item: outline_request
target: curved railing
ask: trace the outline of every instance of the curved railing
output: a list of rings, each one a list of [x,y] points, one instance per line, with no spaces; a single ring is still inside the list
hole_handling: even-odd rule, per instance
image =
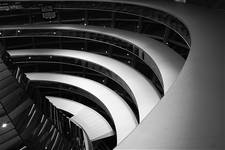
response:
[[[25,134],[24,132],[29,132],[28,127],[34,126],[35,120],[41,119],[41,121],[32,131],[36,139],[46,127],[50,129],[49,135],[48,139],[46,139],[45,143],[40,143],[40,146],[43,144],[45,145],[45,148],[54,148],[58,143],[65,144],[64,150],[65,148],[74,149],[78,149],[82,150],[87,148],[91,150],[92,146],[90,142],[88,142],[88,138],[86,134],[83,129],[71,123],[69,119],[54,107],[51,103],[38,93],[36,89],[29,84],[29,79],[23,73],[20,68],[13,65],[11,59],[7,53],[3,53],[2,58],[4,62],[12,73],[12,74],[16,79],[20,86],[28,95],[32,95],[32,99],[33,99],[35,104],[32,104],[29,108],[25,110],[24,114],[28,114],[28,119],[24,116],[23,120],[18,120],[20,116],[16,117],[13,121],[17,129],[22,136],[23,140],[26,140],[25,144],[28,144],[28,147],[32,147],[36,150],[39,146],[38,144],[35,149],[34,145],[35,141],[27,141],[28,133]],[[41,118],[37,116],[41,112],[45,114]],[[75,134],[74,130],[76,130],[83,133]],[[24,124],[20,124],[20,122],[27,122],[26,128]],[[9,114],[12,115],[16,112],[14,111]],[[68,129],[71,132],[63,132]],[[84,136],[87,140],[85,145]],[[62,134],[66,139],[62,138]],[[50,122],[54,124],[53,127]],[[54,137],[54,142],[51,142],[53,139]],[[19,110],[19,107],[15,108]],[[39,132],[37,135],[37,131]]]
[[[152,81],[156,88],[162,96],[164,94],[163,87],[163,81],[162,76],[157,65],[153,59],[144,50],[137,46],[133,43],[117,38],[104,34],[99,34],[101,33],[87,31],[84,29],[80,28],[80,30],[73,27],[73,26],[57,25],[42,25],[40,26],[35,26],[8,27],[1,27],[0,31],[2,34],[2,38],[24,37],[64,37],[71,38],[90,39],[94,41],[100,41],[105,43],[114,45],[114,46],[118,47],[122,50],[131,54],[131,57],[134,56],[148,66],[148,73],[146,73],[144,69],[142,70],[138,68],[134,68],[142,72],[148,79]],[[65,29],[62,28],[65,26]],[[71,29],[68,27],[72,27]],[[109,57],[111,56],[105,55]],[[79,31],[82,30],[84,31]]]
[[[99,41],[91,39],[83,38],[79,38],[72,37],[70,38],[54,37],[48,38],[50,37],[19,37],[17,38],[13,38],[5,39],[5,40],[7,44],[7,49],[12,50],[29,49],[33,49],[33,47],[50,48],[52,47],[61,49],[70,49],[84,51],[90,52],[102,55],[113,58],[127,64],[143,74],[144,75],[153,83],[161,96],[163,95],[163,90],[157,78],[150,67],[142,60],[138,57],[136,55],[140,52],[135,52],[136,54],[125,49],[117,46],[113,44],[104,42],[105,41]],[[37,39],[41,38],[41,42]],[[74,44],[77,43],[79,44]],[[70,45],[72,46],[67,46]],[[93,46],[96,45],[98,46]]]
[[[77,124],[73,124],[75,123],[71,121],[67,114],[64,113],[60,110],[55,107],[48,99],[41,95],[41,94],[37,88],[32,86],[32,84],[30,84],[28,90],[29,88],[28,93],[30,93],[33,97],[31,98],[35,99],[35,102],[36,104],[45,115],[49,117],[52,122],[56,125],[60,132],[62,134],[70,141],[72,145],[75,145],[76,149],[78,149],[83,150],[83,149],[87,150],[91,150],[92,149],[92,145],[87,135],[87,134],[83,128]],[[39,97],[40,99],[35,98],[35,97]]]
[[[37,81],[31,81],[32,86],[33,86],[39,90],[42,95],[52,96],[55,97],[59,97],[68,99],[73,100],[75,101],[91,108],[103,116],[115,131],[115,125],[111,115],[109,111],[103,103],[96,97],[83,89],[69,85],[61,83],[53,82],[41,81],[35,82]]]
[[[106,2],[75,1],[71,2],[63,3],[58,2],[54,3],[47,3],[41,2],[35,3],[29,4],[31,3],[22,3],[19,9],[24,10],[16,13],[12,11],[13,14],[7,15],[7,13],[2,16],[2,25],[4,25],[4,19],[8,22],[13,21],[14,16],[22,19],[16,24],[28,24],[45,23],[50,21],[50,23],[65,23],[91,25],[95,25],[97,26],[117,28],[145,34],[166,44],[177,52],[185,58],[187,58],[191,42],[189,32],[185,25],[175,17],[165,12],[136,4],[129,4],[125,2],[123,4],[119,2]],[[156,31],[155,33],[153,29],[161,29]],[[122,23],[126,21],[126,25]],[[10,24],[14,24],[13,22]]]
[[[1,103],[9,117],[13,125],[17,131],[21,139],[24,144],[21,148],[26,149],[29,147],[35,150],[38,149],[44,149],[44,147],[54,148],[58,143],[57,139],[69,147],[63,147],[67,149],[71,146],[69,142],[59,133],[57,128],[50,122],[48,118],[44,115],[40,111],[32,101],[27,95],[23,89],[25,86],[26,79],[21,75],[16,67],[12,65],[10,61],[11,61],[7,55],[3,54],[0,60],[3,60],[3,63],[7,65],[6,71],[10,72],[6,80],[12,78],[15,80],[11,80],[11,84],[7,85],[0,84],[2,86],[6,86],[2,89],[1,87]],[[51,131],[46,134],[53,137],[51,139],[45,136],[36,134],[36,131],[41,128],[45,130],[51,126],[52,131],[54,130],[54,133]],[[6,149],[13,145],[13,149],[20,145],[14,145],[16,142],[13,138],[2,145],[1,144],[1,148]],[[44,141],[39,141],[40,138],[44,138]],[[42,121],[45,121],[44,125]],[[12,145],[7,145],[11,143]],[[41,115],[42,119],[40,120]]]
[[[122,12],[136,15],[140,16],[145,17],[159,23],[163,24],[172,29],[176,32],[180,34],[182,38],[186,40],[186,41],[190,46],[191,42],[189,32],[186,26],[179,20],[175,17],[165,12],[159,10],[136,4],[137,5],[132,4],[128,4],[128,3],[124,1],[120,3],[118,2],[103,2],[105,1],[97,2],[80,1],[76,1],[72,3],[64,3],[56,4],[56,7],[54,7],[56,10],[65,8],[70,9],[78,8],[83,9],[89,9],[87,8],[94,10],[105,10],[117,12]]]
[[[46,70],[44,68],[45,65],[48,65],[49,69],[45,71],[50,72],[56,72],[66,74],[76,75],[92,79],[103,84],[107,86],[118,93],[128,104],[131,107],[135,114],[138,122],[139,122],[139,112],[138,110],[137,103],[133,94],[133,93],[123,79],[113,72],[106,68],[97,64],[87,61],[80,59],[55,56],[50,56],[52,57],[46,56],[13,56],[12,54],[13,61],[22,68],[24,72],[28,71],[32,72],[36,72],[35,70],[42,72]],[[28,65],[28,67],[25,66]]]
[[[60,49],[70,49],[84,51],[90,52],[102,55],[113,58],[127,64],[140,72],[148,78],[154,84],[161,95],[163,95],[163,90],[156,76],[152,70],[143,60],[136,56],[140,53],[136,50],[134,55],[134,52],[127,51],[126,49],[119,47],[113,44],[102,41],[93,40],[93,39],[70,37],[66,38],[58,37],[45,37],[41,36],[43,37],[22,37],[5,39],[6,42],[8,46],[7,47],[8,50],[26,49],[41,48],[52,48],[52,47]],[[142,58],[146,56],[141,56]]]
[[[149,19],[166,26],[165,31],[164,37],[155,37],[151,35],[150,36],[160,41],[164,42],[175,49],[177,49],[177,47],[171,44],[175,42],[172,42],[168,39],[169,33],[165,33],[171,30],[178,34],[185,42],[187,46],[185,50],[189,51],[190,46],[191,44],[190,35],[188,30],[183,23],[176,18],[165,12],[149,8],[149,7],[133,5],[134,4],[126,4],[110,2],[82,2],[78,1],[73,3],[62,3],[50,4],[54,6],[54,10],[50,10],[54,15],[55,9],[58,14],[63,10],[71,10],[69,9],[76,10],[74,9],[80,10],[84,9],[85,16],[81,20],[84,26],[91,24],[92,20],[87,17],[90,13],[88,12],[95,11],[104,11],[105,12],[110,11],[112,16],[112,24],[109,25],[112,27],[116,27],[114,22],[116,18],[114,13],[119,13],[131,15],[138,17],[138,21],[137,32],[142,33],[139,28],[144,26],[142,20],[147,19],[149,22]],[[153,75],[152,81],[156,76],[156,79],[159,91],[161,90],[164,94],[163,87],[163,81],[159,70],[157,65],[151,60],[151,56],[148,60],[148,56],[142,51],[132,43],[123,43],[125,41],[116,41],[112,38],[107,36],[101,37],[103,35],[95,34],[95,35],[91,32],[87,33],[81,32],[77,33],[79,38],[86,40],[101,41],[126,50],[127,52],[131,53],[139,58],[145,62],[153,71]],[[40,36],[46,36],[63,37],[72,37],[70,33],[65,34],[57,30],[53,30],[48,33],[43,35],[37,35]],[[32,89],[29,87],[27,87],[26,81],[21,74],[19,69],[16,69],[15,76],[19,83],[20,82],[23,87],[27,89]],[[21,31],[24,32],[21,29],[13,31],[6,32],[4,31],[0,32],[0,36],[4,36],[8,34],[15,34],[14,38],[19,36],[24,37],[28,35],[21,35]],[[53,114],[46,112],[49,115],[53,122],[60,124],[57,119],[55,119]],[[55,116],[62,117],[60,114],[64,114],[62,112],[57,110],[56,111],[54,107],[50,110],[60,113]],[[53,23],[64,22],[65,20],[59,18],[57,21],[50,22]],[[44,17],[49,11],[46,12],[44,8],[41,13]],[[44,2],[40,7],[44,7],[49,4]],[[45,105],[43,102],[40,106],[44,105],[49,106],[48,100]],[[36,4],[33,4],[34,7],[31,8],[35,10]],[[188,53],[187,53],[182,57],[186,58]],[[82,144],[78,148],[82,148]],[[148,61],[145,60],[147,56]],[[36,21],[40,23],[42,21]],[[179,45],[179,42],[175,44]],[[36,96],[37,92],[34,92]],[[36,36],[35,34],[31,36]],[[79,143],[82,143],[80,140]],[[61,17],[60,15],[57,17]],[[121,45],[118,44],[122,43]]]

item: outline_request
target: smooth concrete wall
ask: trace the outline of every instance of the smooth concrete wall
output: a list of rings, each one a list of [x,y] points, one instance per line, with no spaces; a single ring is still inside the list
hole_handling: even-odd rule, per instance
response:
[[[225,14],[195,7],[187,4],[170,3],[166,3],[159,1],[148,1],[149,6],[163,10],[175,15],[185,23],[190,30],[192,43],[189,56],[182,70],[175,83],[162,99],[162,100],[129,137],[124,140],[115,150],[160,150],[177,149],[190,150],[223,150],[225,141],[224,136],[224,105],[224,56],[225,42],[224,38]],[[140,4],[142,1],[138,1]]]

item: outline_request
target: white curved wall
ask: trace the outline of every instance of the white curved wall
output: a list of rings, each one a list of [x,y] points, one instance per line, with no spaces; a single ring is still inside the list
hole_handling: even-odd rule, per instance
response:
[[[188,4],[183,4],[172,2],[156,0],[112,0],[115,1],[138,4],[144,6],[150,7],[168,12],[176,17],[186,24],[191,36],[191,46],[189,55],[183,68],[174,84],[165,95],[157,106],[145,120],[137,127],[135,131],[116,148],[116,150],[145,150],[143,149],[154,150],[225,150],[225,136],[224,98],[224,84],[224,59],[224,39],[225,13],[202,8]],[[104,0],[96,0],[99,1],[106,1]]]

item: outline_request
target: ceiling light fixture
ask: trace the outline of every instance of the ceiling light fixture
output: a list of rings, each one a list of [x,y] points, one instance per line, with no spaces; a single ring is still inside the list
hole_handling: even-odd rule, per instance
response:
[[[8,124],[6,123],[2,123],[1,127],[4,128],[6,128]]]
[[[186,3],[186,0],[174,0],[175,2],[182,3]]]

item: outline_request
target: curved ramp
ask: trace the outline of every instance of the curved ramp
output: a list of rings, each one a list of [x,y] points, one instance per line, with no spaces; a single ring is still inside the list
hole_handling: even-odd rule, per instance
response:
[[[113,91],[107,87],[95,81],[80,77],[73,76],[53,73],[26,73],[27,77],[31,80],[40,81],[47,81],[58,82],[82,88],[91,93],[101,100],[103,102],[110,112],[114,121],[116,129],[117,135],[117,143],[120,143],[137,125],[136,117],[134,115],[132,111],[125,101]]]
[[[89,138],[93,141],[108,137],[114,135],[114,132],[112,128],[109,124],[105,119],[104,117],[94,110],[84,105],[73,100],[63,98],[59,97],[50,96],[46,96],[46,97],[52,104],[58,108],[68,112],[72,114],[74,116],[70,118],[72,122],[76,122],[75,123],[80,125],[86,132]]]
[[[146,60],[148,65],[156,64],[155,68],[151,68],[159,71],[158,79],[161,81],[163,85],[164,93],[166,93],[171,86],[173,84],[182,68],[185,62],[186,61],[173,50],[167,46],[158,41],[151,39],[144,35],[137,33],[111,28],[103,28],[101,27],[88,25],[88,26],[79,25],[57,24],[52,24],[50,25],[47,24],[43,25],[21,26],[14,26],[2,27],[1,30],[14,30],[18,29],[23,30],[39,30],[37,29],[43,30],[41,29],[48,30],[58,30],[77,31],[81,31],[94,33],[111,36],[126,41],[135,45],[144,51],[151,59]],[[154,72],[157,73],[158,75],[158,72]]]
[[[21,56],[60,56],[73,58],[77,58],[92,62],[104,67],[110,70],[115,73],[123,79],[127,84],[133,93],[137,103],[139,111],[140,118],[140,122],[144,119],[146,115],[150,112],[159,101],[160,99],[159,94],[158,96],[157,91],[143,75],[127,65],[110,58],[103,56],[86,52],[72,50],[54,49],[30,49],[28,50],[16,50],[8,51],[8,52],[12,57]]]

